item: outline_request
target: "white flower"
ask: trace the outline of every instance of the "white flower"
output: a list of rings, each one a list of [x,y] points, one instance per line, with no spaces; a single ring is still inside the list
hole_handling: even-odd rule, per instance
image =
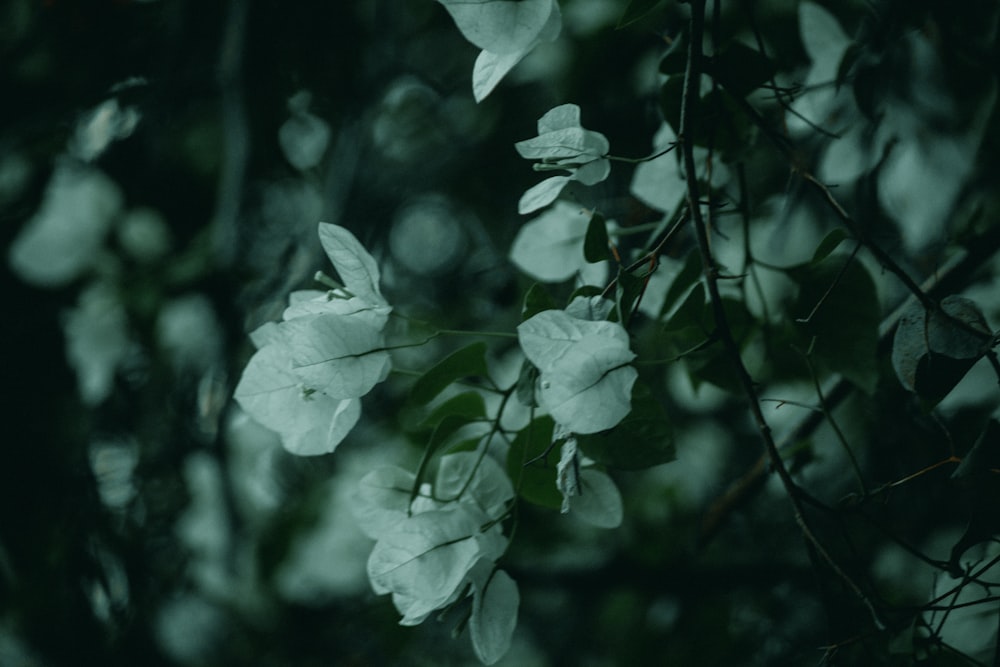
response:
[[[629,347],[628,334],[620,324],[607,321],[587,321],[560,310],[546,310],[518,325],[518,338],[525,356],[538,368],[540,375],[536,394],[540,406],[568,431],[580,434],[594,433],[612,428],[631,412],[631,390],[638,372],[628,364],[636,357]]]
[[[391,310],[379,289],[379,272],[374,260],[349,231],[334,225],[320,223],[319,233],[322,244],[343,282],[343,287],[325,292],[309,291],[292,293],[281,323],[267,323],[250,334],[259,349],[249,362],[235,391],[236,401],[256,420],[279,434],[286,449],[295,454],[310,455],[331,453],[358,421],[360,414],[360,398],[387,377],[391,364],[384,337],[384,328]]]
[[[569,175],[553,176],[530,188],[520,199],[518,209],[520,214],[528,214],[552,203],[568,183],[575,180],[587,185],[594,185],[606,179],[610,172],[610,163],[606,156],[610,149],[608,139],[601,133],[584,129],[580,122],[580,107],[574,104],[566,104],[551,109],[538,120],[538,137],[515,143],[515,148],[523,158],[541,160],[534,166],[536,170],[556,170],[569,171]]]

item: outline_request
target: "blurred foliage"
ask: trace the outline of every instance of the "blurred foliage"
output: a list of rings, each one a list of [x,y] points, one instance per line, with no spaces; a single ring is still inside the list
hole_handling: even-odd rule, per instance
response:
[[[564,0],[564,35],[534,52],[479,106],[473,102],[469,77],[475,55],[437,2],[392,0],[335,3],[8,0],[0,11],[0,240],[6,249],[48,209],[63,221],[94,205],[92,197],[68,198],[51,187],[69,163],[111,179],[106,228],[62,251],[94,250],[42,290],[4,261],[6,455],[0,466],[0,663],[18,665],[476,665],[468,644],[447,639],[455,618],[402,629],[389,601],[370,592],[363,568],[370,544],[344,508],[358,478],[393,447],[415,468],[428,426],[415,428],[407,387],[387,384],[366,400],[365,420],[335,457],[295,458],[233,407],[229,398],[251,349],[246,332],[280,315],[288,291],[310,287],[322,263],[314,226],[322,219],[349,227],[379,260],[387,293],[413,317],[456,329],[513,330],[523,313],[567,301],[573,285],[538,287],[514,269],[507,255],[521,227],[517,198],[538,179],[513,145],[536,134],[535,120],[555,105],[573,102],[619,156],[647,156],[662,119],[677,123],[688,10],[683,2]],[[804,494],[807,518],[839,564],[874,601],[886,628],[875,630],[870,613],[801,534],[783,491],[767,479],[768,465],[710,323],[689,233],[664,249],[655,281],[617,284],[640,303],[623,317],[665,323],[634,340],[635,349],[684,360],[642,372],[634,394],[644,407],[621,432],[580,441],[585,451],[614,467],[625,501],[625,524],[611,533],[556,514],[551,468],[524,468],[537,507],[524,502],[508,570],[521,587],[520,625],[504,665],[732,664],[989,664],[997,654],[997,524],[995,515],[997,390],[991,353],[957,354],[963,372],[924,402],[898,384],[890,361],[892,312],[907,294],[876,258],[854,259],[829,207],[798,175],[816,172],[850,210],[861,238],[879,245],[910,275],[933,279],[932,297],[961,293],[979,304],[975,324],[1000,322],[996,255],[1000,242],[997,6],[995,2],[825,2],[830,17],[794,0],[709,2],[710,67],[720,85],[701,98],[695,140],[739,168],[712,195],[730,206],[717,216],[714,240],[733,288],[724,301],[737,342],[766,391],[763,406]],[[570,184],[565,192],[625,230],[672,219],[628,191],[634,168],[616,164],[608,181],[588,190]],[[401,367],[429,367],[452,351],[437,341],[399,359]],[[521,367],[510,346],[492,349],[486,362],[514,383]],[[437,393],[462,372],[445,361],[421,389]],[[623,234],[617,250],[627,258],[644,251]],[[659,439],[649,451],[622,451],[641,438]],[[838,52],[820,73],[818,48]],[[544,455],[515,440],[517,452]],[[479,347],[465,350],[479,369]]]

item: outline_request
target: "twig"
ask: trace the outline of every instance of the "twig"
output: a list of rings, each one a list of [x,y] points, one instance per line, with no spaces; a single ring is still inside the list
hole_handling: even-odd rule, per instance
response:
[[[690,38],[681,107],[679,139],[682,150],[686,176],[688,208],[691,212],[717,331],[742,386],[772,467],[776,472],[793,507],[795,521],[806,539],[831,569],[868,609],[877,628],[881,629],[885,627],[872,603],[858,585],[839,565],[816,536],[804,518],[798,488],[784,463],[760,406],[755,385],[745,366],[729,325],[718,286],[718,269],[711,252],[705,222],[701,214],[699,189],[691,138],[694,134],[689,125],[692,121],[702,70],[702,46],[704,27],[705,0],[691,0]]]
[[[966,253],[957,255],[923,284],[923,291],[933,298],[956,290],[975,274],[982,265],[994,256],[1000,246],[1000,226],[994,225],[980,236],[969,240]],[[709,506],[703,519],[699,539],[700,546],[706,546],[721,529],[728,517],[749,502],[763,486],[767,478],[767,454],[765,453],[755,462],[718,498]],[[915,300],[914,296],[903,300],[882,322],[877,349],[879,355],[885,355],[890,351],[896,327],[903,313]],[[783,449],[790,444],[804,440],[825,420],[822,412],[812,411],[804,417],[782,442],[779,449]],[[840,378],[826,393],[827,409],[832,410],[851,394],[853,387],[849,381]]]

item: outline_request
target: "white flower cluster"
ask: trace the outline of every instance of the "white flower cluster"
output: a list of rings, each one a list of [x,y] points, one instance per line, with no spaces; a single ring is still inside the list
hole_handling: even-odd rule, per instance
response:
[[[608,139],[599,132],[584,129],[581,125],[579,105],[565,104],[549,110],[537,122],[538,136],[515,143],[516,150],[525,159],[540,160],[533,166],[536,171],[566,171],[570,174],[553,176],[537,184],[524,193],[519,202],[518,211],[522,214],[528,214],[551,204],[570,181],[577,181],[590,187],[606,179],[610,172],[610,162],[606,157],[610,149]]]
[[[519,596],[515,582],[495,564],[506,550],[510,537],[504,534],[501,522],[516,497],[510,479],[496,461],[475,452],[460,452],[442,457],[434,484],[423,484],[419,494],[414,495],[416,475],[399,467],[380,467],[362,478],[353,508],[361,529],[376,542],[368,562],[368,576],[377,594],[390,594],[404,625],[418,625],[434,611],[449,607],[468,596],[473,599],[469,627],[473,646],[482,663],[493,664],[508,650],[516,622]]]
[[[265,324],[250,334],[258,350],[250,360],[235,391],[235,398],[244,410],[257,421],[279,434],[286,449],[298,455],[316,455],[332,452],[356,423],[360,415],[360,398],[387,377],[392,362],[385,347],[384,330],[391,308],[379,291],[379,272],[375,261],[347,229],[331,224],[319,223],[319,235],[323,247],[343,282],[343,287],[328,291],[308,291],[294,292],[280,322]]]

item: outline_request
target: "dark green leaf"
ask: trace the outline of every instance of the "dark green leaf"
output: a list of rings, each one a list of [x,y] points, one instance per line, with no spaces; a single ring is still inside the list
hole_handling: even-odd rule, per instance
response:
[[[656,9],[658,5],[662,4],[663,0],[630,0],[629,4],[620,18],[615,28],[620,29],[629,25],[641,19]]]
[[[819,263],[834,251],[845,239],[849,238],[849,234],[844,229],[837,227],[827,234],[816,248],[811,261],[813,263]]]
[[[735,99],[732,93],[725,89],[711,91],[699,100],[695,113],[694,129],[691,133],[693,143],[700,146],[711,146],[714,151],[722,154],[726,161],[731,162],[740,157],[753,147],[754,127]]]
[[[589,298],[603,294],[603,288],[593,285],[582,285],[571,293],[567,301],[567,307],[575,298],[580,297]]]
[[[739,42],[732,42],[714,58],[709,72],[732,94],[743,97],[769,80],[775,74],[775,66],[773,62],[759,51]]]
[[[689,372],[693,384],[696,388],[704,381],[724,389],[735,392],[742,391],[742,385],[730,359],[725,353],[722,345],[709,345],[685,355],[684,363]],[[742,348],[754,330],[755,321],[741,300],[723,297],[722,302],[729,328],[735,342]],[[704,302],[697,329],[691,327],[688,331],[688,335],[697,335],[696,339],[686,342],[690,346],[704,343],[716,327],[711,305]]]
[[[530,287],[525,296],[522,308],[521,317],[522,321],[529,319],[540,312],[547,310],[557,309],[557,307],[549,294],[540,284],[536,283]]]
[[[681,270],[671,283],[664,298],[660,311],[660,317],[670,312],[681,298],[685,297],[700,281],[702,274],[701,258],[697,252],[689,252]]]
[[[646,385],[638,382],[633,387],[631,412],[625,419],[612,429],[603,433],[578,436],[578,443],[585,454],[599,463],[611,467],[623,469],[643,469],[674,460],[675,452],[672,428],[662,405],[654,398]]]
[[[512,443],[507,456],[507,471],[520,496],[531,503],[554,509],[560,508],[562,504],[562,497],[556,486],[556,464],[559,454],[552,446],[554,423],[550,417],[544,416],[535,419],[525,428],[520,431]],[[550,448],[547,456],[541,458]]]
[[[409,402],[413,405],[425,405],[439,395],[444,389],[457,380],[472,376],[486,376],[488,372],[485,357],[487,346],[482,342],[477,342],[462,348],[450,354],[436,364],[417,379],[410,391]]]
[[[660,110],[665,122],[669,124],[675,133],[679,133],[684,79],[683,73],[670,75],[660,88]]]
[[[608,259],[608,251],[609,241],[604,216],[598,213],[594,213],[591,217],[586,234],[584,245],[584,255],[586,260],[591,263],[603,261]]]
[[[625,270],[621,267],[619,267],[616,285],[616,297],[615,299],[620,322],[628,322],[631,316],[632,311],[642,290],[645,280]]]
[[[447,450],[448,454],[465,451],[476,451],[483,438],[481,437],[475,437],[462,440],[451,446]]]
[[[1000,533],[1000,467],[1000,422],[993,418],[951,476],[959,484],[969,507],[969,518],[965,532],[951,550],[950,565],[953,575],[961,577],[962,571],[960,560],[966,551],[973,546],[992,539]]]
[[[663,74],[672,77],[679,75],[683,75],[686,69],[687,59],[687,54],[686,35],[681,34],[674,38],[660,62],[659,71]]]
[[[940,302],[941,311],[933,310],[929,317],[921,304],[915,303],[902,316],[893,341],[892,362],[898,378],[905,388],[923,398],[927,407],[932,407],[947,395],[989,347],[991,336],[983,314],[975,303],[963,297],[949,296]]]
[[[705,287],[701,283],[696,283],[684,300],[671,314],[664,324],[664,331],[674,333],[690,329],[696,330],[701,338],[707,337],[716,327],[707,306]]]
[[[791,312],[795,320],[794,331],[798,340],[796,346],[804,352],[810,349],[819,371],[839,373],[868,393],[873,393],[878,377],[876,355],[880,310],[875,286],[870,276],[861,263],[846,255],[831,255],[817,263],[812,263],[790,270],[789,275],[799,284],[800,292]]]
[[[539,375],[537,368],[526,359],[522,363],[515,391],[515,396],[522,405],[530,407],[538,405],[535,399],[535,384]]]
[[[861,53],[861,47],[856,43],[851,43],[845,51],[838,66],[838,70],[835,79],[838,90],[843,85],[854,68]]]
[[[449,399],[432,410],[430,414],[420,422],[418,429],[422,430],[437,427],[446,417],[453,416],[461,417],[469,422],[486,418],[485,404],[481,394],[471,391],[461,393]]]

